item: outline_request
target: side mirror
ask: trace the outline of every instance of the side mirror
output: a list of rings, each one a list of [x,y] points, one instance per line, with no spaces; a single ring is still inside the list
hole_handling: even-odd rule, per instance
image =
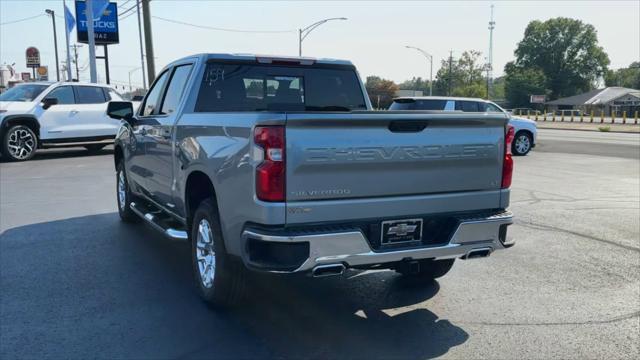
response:
[[[108,103],[107,110],[107,115],[113,119],[124,120],[130,122],[133,118],[134,111],[133,109],[133,105],[131,102],[123,101],[112,101]]]
[[[58,99],[53,97],[47,97],[49,98],[44,98],[42,101],[42,106],[45,110],[49,108],[54,105],[57,105],[58,103]]]

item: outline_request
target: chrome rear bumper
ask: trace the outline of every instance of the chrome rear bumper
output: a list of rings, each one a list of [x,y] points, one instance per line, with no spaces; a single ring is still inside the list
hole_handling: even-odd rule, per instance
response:
[[[309,243],[309,255],[300,266],[291,271],[265,270],[273,272],[300,272],[309,271],[321,265],[342,264],[348,267],[354,267],[395,262],[409,259],[414,260],[431,258],[438,259],[459,258],[471,258],[468,254],[481,249],[489,249],[488,253],[512,246],[515,242],[506,240],[506,227],[513,223],[513,215],[509,211],[486,217],[473,217],[461,219],[449,242],[444,245],[405,249],[381,251],[373,251],[363,233],[358,230],[297,235],[276,235],[263,231],[252,229],[247,229],[241,234],[245,250],[247,242],[251,239],[269,243]],[[261,268],[250,261],[248,254],[242,254],[246,265],[252,268]]]

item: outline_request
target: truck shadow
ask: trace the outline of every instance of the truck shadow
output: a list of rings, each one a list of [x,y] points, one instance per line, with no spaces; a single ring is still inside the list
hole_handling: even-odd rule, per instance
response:
[[[116,212],[29,225],[8,229],[0,234],[0,285],[1,319],[4,329],[0,336],[0,358],[44,357],[67,358],[106,357],[145,358],[427,358],[445,354],[452,347],[464,343],[469,335],[461,328],[429,311],[429,302],[439,291],[438,283],[434,282],[421,286],[412,286],[391,272],[351,272],[341,277],[316,279],[304,276],[278,276],[252,273],[247,301],[227,310],[211,310],[200,300],[194,290],[188,244],[168,241],[144,225],[121,224]]]
[[[33,158],[28,161],[32,161],[58,159],[77,157],[84,157],[106,155],[113,155],[113,146],[109,145],[102,149],[97,151],[89,151],[82,147],[61,148],[41,149],[37,151]],[[0,163],[5,163],[9,162],[5,156],[0,156]]]

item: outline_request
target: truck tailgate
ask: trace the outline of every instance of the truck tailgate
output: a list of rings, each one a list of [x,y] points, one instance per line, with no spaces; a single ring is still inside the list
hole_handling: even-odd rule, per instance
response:
[[[500,189],[504,146],[504,129],[508,119],[502,114],[463,113],[391,112],[364,111],[349,113],[288,113],[286,123],[286,174],[287,202],[334,199],[348,199],[449,193]]]

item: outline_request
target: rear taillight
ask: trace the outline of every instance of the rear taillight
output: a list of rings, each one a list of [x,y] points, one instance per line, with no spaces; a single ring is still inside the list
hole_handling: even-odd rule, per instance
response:
[[[256,194],[258,198],[263,201],[274,202],[281,202],[285,201],[285,130],[283,126],[259,126],[255,128],[254,137],[255,144],[263,149],[263,161],[256,167]]]
[[[513,166],[513,162],[511,150],[512,144],[514,137],[515,133],[513,125],[507,125],[505,133],[505,144],[503,165],[502,174],[502,181],[501,188],[505,189],[510,187],[512,182]]]

